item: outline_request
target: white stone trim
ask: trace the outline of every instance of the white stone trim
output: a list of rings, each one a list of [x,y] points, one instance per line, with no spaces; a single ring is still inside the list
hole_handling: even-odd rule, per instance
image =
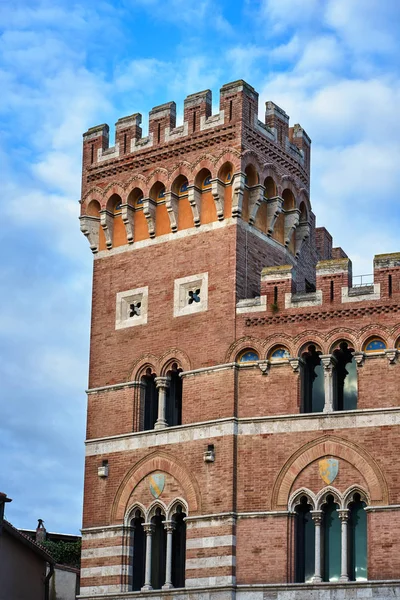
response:
[[[81,531],[83,539],[88,540],[106,539],[110,539],[123,536],[125,527],[122,525],[114,525],[110,526],[106,526],[89,528],[82,528]]]
[[[201,116],[200,119],[200,131],[202,131],[210,129],[224,124],[224,110],[221,110],[218,114],[210,116],[211,117]]]
[[[174,444],[225,436],[238,435],[247,435],[276,434],[312,431],[321,431],[325,429],[350,429],[400,425],[400,407],[368,409],[346,411],[335,411],[331,413],[306,413],[265,417],[258,417],[247,419],[230,418],[167,428],[162,430],[131,433],[121,435],[95,439],[86,441],[86,456],[93,456],[110,453],[123,452],[163,445]]]
[[[127,546],[126,548],[121,545],[117,546],[112,546],[96,548],[86,548],[82,549],[81,557],[84,559],[99,558],[115,556],[133,556],[133,549],[131,546]]]
[[[313,298],[296,301],[293,300],[293,293],[285,293],[285,309],[294,308],[300,308],[316,306],[322,305],[322,290],[318,290],[309,294],[313,296]],[[275,276],[276,280],[278,278]],[[306,296],[306,294],[303,295]]]
[[[193,530],[212,527],[211,528],[234,524],[236,518],[235,513],[232,512],[228,513],[218,513],[210,515],[203,515],[191,517],[187,517],[185,520],[186,524],[188,530],[191,529]]]
[[[98,149],[97,154],[97,162],[103,162],[108,160],[112,160],[119,157],[120,154],[119,143],[116,143],[115,146],[104,150],[101,148]]]
[[[80,595],[76,598],[83,597],[92,596],[96,596],[108,594],[121,592],[121,585],[117,584],[98,586],[84,586],[81,582],[80,589]]]
[[[176,127],[175,129],[171,129],[168,127],[165,128],[164,136],[165,138],[165,142],[175,141],[175,140],[179,139],[188,135],[188,123],[189,122],[185,121],[182,126]]]
[[[235,585],[236,577],[232,576],[215,576],[217,577],[212,577],[192,578],[186,579],[185,584],[186,587],[211,587],[215,586],[216,587],[220,586]]]
[[[400,504],[396,504],[394,505],[370,506],[365,507],[364,511],[365,510],[368,512],[378,512],[387,511],[400,510]]]
[[[377,284],[373,284],[374,289],[374,293],[362,293],[355,295],[349,295],[349,289],[358,289],[356,288],[351,288],[344,286],[341,289],[341,297],[342,303],[354,302],[358,302],[366,300],[379,300],[381,296],[380,291],[380,283],[375,283]]]
[[[116,384],[112,384],[98,387],[94,388],[90,388],[86,390],[86,394],[90,395],[91,394],[101,393],[105,391],[112,391],[120,389],[137,387],[141,387],[141,382],[137,381],[130,381],[128,382],[124,382]]]
[[[220,556],[186,559],[185,566],[186,570],[196,570],[213,568],[235,566],[236,564],[236,557],[232,555],[220,555]]]
[[[147,137],[136,139],[137,138],[132,138],[131,140],[131,144],[130,149],[131,153],[141,150],[144,148],[152,147],[153,145],[153,135],[151,132]]]
[[[236,314],[242,314],[246,313],[255,312],[266,311],[267,307],[267,295],[262,295],[253,299],[248,299],[240,300],[236,305]]]
[[[229,419],[215,422],[199,424],[189,426],[177,426],[160,430],[156,430],[126,434],[123,436],[115,436],[98,440],[88,440],[86,443],[86,456],[94,456],[105,453],[120,452],[130,451],[154,446],[202,440],[229,435],[233,435],[236,428],[236,424],[234,420]]]
[[[232,535],[223,535],[221,536],[212,536],[200,538],[190,538],[186,540],[186,549],[194,549],[211,548],[229,546],[236,546],[236,536]]]
[[[81,578],[102,577],[107,577],[116,575],[120,575],[122,571],[122,565],[107,565],[109,566],[91,567],[85,567],[81,568]]]
[[[173,316],[178,317],[197,313],[207,311],[208,307],[208,272],[203,272],[205,273],[196,274],[176,279],[174,283],[174,295]],[[195,289],[200,289],[200,301],[189,304],[187,300],[189,292]]]
[[[180,375],[183,379],[189,376],[192,376],[215,372],[228,369],[237,368],[239,365],[235,362],[231,362],[233,363],[228,363],[201,368],[182,372]]]
[[[115,329],[120,329],[135,326],[147,324],[148,314],[148,286],[138,288],[116,293],[116,320]],[[140,315],[136,315],[132,317],[129,316],[129,305],[135,302],[140,302]]]

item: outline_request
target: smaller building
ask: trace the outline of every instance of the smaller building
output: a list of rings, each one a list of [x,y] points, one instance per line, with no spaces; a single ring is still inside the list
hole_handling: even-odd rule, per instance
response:
[[[0,493],[0,600],[45,600],[49,600],[50,581],[53,575],[55,562],[49,553],[39,544],[18,530],[10,523],[4,519],[4,504],[11,501],[5,494]]]

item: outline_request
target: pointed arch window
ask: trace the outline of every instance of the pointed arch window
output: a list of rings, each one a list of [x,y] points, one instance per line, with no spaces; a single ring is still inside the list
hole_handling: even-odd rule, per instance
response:
[[[158,415],[158,392],[155,381],[155,374],[152,373],[150,369],[147,368],[146,375],[142,377],[142,382],[144,385],[144,423],[143,430],[149,430],[153,429]]]
[[[338,347],[333,353],[336,360],[335,370],[336,398],[336,410],[352,410],[357,408],[358,387],[357,376],[357,367],[354,355],[354,349],[350,347],[347,342],[341,342]]]
[[[341,525],[338,510],[338,506],[333,496],[329,495],[326,500],[326,503],[322,506],[323,514],[323,546],[324,544],[323,577],[323,581],[339,581],[341,573]]]
[[[304,413],[322,412],[325,404],[324,371],[320,356],[322,353],[312,344],[308,346],[307,351],[303,353],[302,357],[304,361],[302,393],[303,398],[302,407]]]
[[[311,513],[312,507],[307,497],[303,495],[295,509],[296,518],[295,523],[295,582],[299,583],[304,582],[311,582],[314,576],[315,560],[315,526]]]
[[[175,588],[180,588],[185,586],[185,566],[186,544],[186,524],[184,520],[186,516],[181,505],[178,505],[175,513],[172,517],[173,524],[172,553],[172,567],[171,571],[172,575],[172,583]]]
[[[165,517],[162,513],[160,508],[156,508],[156,514],[152,517],[151,522],[154,528],[153,532],[151,566],[151,582],[153,589],[161,589],[165,581],[166,573],[166,540],[167,534],[164,525]]]
[[[177,363],[174,363],[168,374],[169,376],[169,385],[166,394],[166,420],[169,426],[182,425],[182,392],[183,382],[180,376],[182,369],[178,368]]]
[[[349,549],[348,553],[349,557],[349,579],[355,581],[367,581],[367,515],[365,510],[366,504],[361,498],[360,494],[356,493],[353,500],[349,505]]]
[[[135,516],[131,523],[133,530],[133,558],[132,581],[132,591],[138,591],[143,587],[145,579],[145,533],[143,528],[144,518],[141,510],[135,511]]]

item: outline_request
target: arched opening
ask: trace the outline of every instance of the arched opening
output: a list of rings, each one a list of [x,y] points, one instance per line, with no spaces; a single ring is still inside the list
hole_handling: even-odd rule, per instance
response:
[[[349,505],[349,550],[348,554],[349,558],[349,579],[355,581],[367,581],[367,514],[365,510],[366,504],[362,500],[360,494],[356,493],[353,501]]]
[[[181,174],[174,181],[171,188],[172,193],[178,197],[178,230],[187,229],[194,226],[192,210],[189,202],[188,193],[188,180],[185,176]]]
[[[287,189],[286,188],[283,192],[282,197],[284,202],[283,203],[283,209],[286,211],[291,210],[295,208],[295,199],[293,194],[291,190]]]
[[[100,216],[100,207],[101,209],[99,202],[96,200],[92,200],[89,204],[86,211],[86,215],[99,218]]]
[[[171,233],[170,222],[166,205],[165,200],[165,187],[163,183],[157,180],[152,186],[149,193],[149,197],[156,203],[155,218],[155,226],[156,236]]]
[[[269,199],[273,198],[277,196],[277,192],[276,185],[274,180],[271,176],[267,176],[264,182],[264,189],[265,187],[264,196],[265,198]]]
[[[232,187],[233,175],[234,171],[232,163],[226,161],[221,167],[218,172],[218,179],[225,184],[224,191],[224,217],[227,218],[231,216],[232,212]]]
[[[182,425],[182,390],[183,384],[182,379],[180,376],[182,369],[178,368],[177,363],[173,363],[171,370],[168,372],[169,380],[169,387],[167,388],[166,401],[166,420],[169,426]]]
[[[304,362],[302,388],[302,412],[323,412],[325,401],[324,378],[324,372],[320,357],[321,351],[312,343],[302,355]]]
[[[336,407],[337,410],[353,410],[357,408],[358,387],[357,380],[357,366],[354,357],[354,349],[349,347],[347,342],[343,341],[339,345],[333,352],[333,354],[337,362],[335,367]]]
[[[366,343],[364,345],[364,352],[369,353],[373,353],[382,352],[387,348],[386,344],[382,338],[378,337],[373,337],[368,339]]]
[[[139,241],[149,238],[149,233],[146,219],[143,210],[143,203],[144,197],[143,192],[140,188],[136,187],[130,192],[128,196],[127,203],[134,208],[134,240]]]
[[[109,199],[107,203],[107,210],[113,214],[112,243],[113,247],[121,246],[127,243],[126,233],[124,224],[122,220],[122,201],[121,197],[117,194],[113,194]]]
[[[180,588],[185,587],[185,567],[186,545],[186,523],[184,520],[186,515],[183,509],[182,505],[178,505],[175,512],[172,517],[172,520],[174,525],[172,543],[172,583],[175,588]]]
[[[268,358],[271,362],[278,361],[286,360],[290,358],[290,354],[288,350],[285,346],[282,346],[278,345],[280,346],[276,346],[268,353]]]
[[[311,582],[314,575],[315,563],[315,525],[311,513],[312,507],[307,497],[303,495],[295,509],[296,518],[295,523],[295,582],[299,583],[304,582]]]
[[[217,221],[217,214],[214,199],[212,195],[212,185],[211,181],[212,177],[211,172],[207,168],[203,168],[196,176],[195,181],[195,185],[201,192],[200,222],[202,224],[206,224],[212,222]]]
[[[145,580],[145,533],[143,528],[144,518],[140,510],[136,510],[135,515],[131,522],[131,526],[133,529],[133,548],[132,591],[139,591],[143,587]]]
[[[252,363],[258,361],[259,361],[259,354],[254,350],[250,348],[247,348],[243,350],[237,355],[236,362],[241,363]]]
[[[339,581],[341,573],[341,525],[338,510],[338,505],[332,495],[328,495],[325,503],[322,507],[323,513],[323,519],[322,523],[323,533],[323,545],[324,549],[323,556],[323,581]]]
[[[144,410],[143,427],[144,431],[153,429],[158,415],[158,392],[155,381],[155,374],[152,373],[150,368],[148,368],[145,375],[142,377],[141,381],[144,385]]]
[[[160,508],[156,508],[156,514],[152,517],[151,522],[154,528],[152,536],[152,546],[151,577],[151,582],[153,589],[161,589],[165,582],[166,572],[166,541],[167,533],[164,527],[165,516],[162,513]]]

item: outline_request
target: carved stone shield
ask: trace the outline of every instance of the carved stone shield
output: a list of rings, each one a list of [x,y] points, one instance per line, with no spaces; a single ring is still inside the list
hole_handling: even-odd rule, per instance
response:
[[[161,473],[154,473],[149,476],[149,485],[151,493],[152,494],[154,498],[158,498],[161,494],[163,491],[165,483],[165,475]]]
[[[332,483],[336,477],[338,473],[339,467],[339,461],[336,459],[329,458],[331,459],[323,459],[319,461],[319,472],[322,479],[328,485]]]

